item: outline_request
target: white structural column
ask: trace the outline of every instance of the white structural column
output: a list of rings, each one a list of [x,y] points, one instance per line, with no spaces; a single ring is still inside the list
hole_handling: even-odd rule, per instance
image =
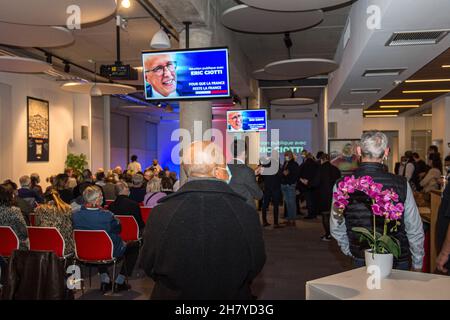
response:
[[[450,121],[450,97],[446,96],[434,101],[432,104],[432,139],[434,143],[439,146],[439,151],[443,157],[447,156],[450,152],[449,144],[450,142],[450,126],[448,125]]]
[[[103,167],[106,173],[111,167],[111,135],[110,131],[111,123],[111,96],[104,96],[103,99]]]
[[[204,137],[205,131],[212,128],[212,109],[210,101],[187,101],[180,103],[180,129],[185,129],[189,131],[191,137],[191,141],[209,140],[208,137]],[[211,31],[204,29],[196,29],[194,28],[190,30],[190,48],[208,47],[211,45],[212,33]],[[180,35],[180,48],[186,48],[185,39],[185,30]],[[182,169],[180,170],[181,182],[182,184],[186,178]],[[194,133],[194,126],[197,122],[197,129]],[[201,124],[201,129],[199,128],[199,124]]]

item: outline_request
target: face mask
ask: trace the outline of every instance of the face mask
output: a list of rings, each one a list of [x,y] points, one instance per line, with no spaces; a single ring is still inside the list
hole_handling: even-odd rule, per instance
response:
[[[285,159],[285,161],[290,161],[290,157],[286,156]]]

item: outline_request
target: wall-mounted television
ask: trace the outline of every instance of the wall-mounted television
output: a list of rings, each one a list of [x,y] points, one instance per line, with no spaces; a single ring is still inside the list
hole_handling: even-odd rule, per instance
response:
[[[231,95],[230,90],[228,48],[203,48],[201,49],[192,49],[172,50],[152,52],[146,51],[142,52],[145,93],[146,99],[155,101],[201,99],[227,98]]]
[[[267,110],[263,109],[254,109],[252,110],[235,110],[227,111],[227,132],[258,132],[267,131]]]

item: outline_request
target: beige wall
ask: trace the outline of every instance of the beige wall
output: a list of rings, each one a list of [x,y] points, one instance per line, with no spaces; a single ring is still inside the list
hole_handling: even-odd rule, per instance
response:
[[[1,109],[0,118],[0,126],[3,130],[0,138],[2,147],[0,173],[0,180],[8,178],[18,181],[19,176],[36,172],[40,174],[42,182],[46,186],[45,179],[49,176],[63,171],[66,157],[69,149],[81,151],[88,149],[85,142],[81,142],[78,136],[74,134],[74,111],[77,115],[78,123],[85,123],[84,112],[76,113],[81,110],[85,110],[88,105],[88,100],[60,90],[60,84],[37,76],[5,73],[0,73],[0,105]],[[27,96],[33,97],[49,101],[50,151],[48,162],[27,162]]]
[[[361,109],[350,109],[346,110],[342,109],[331,109],[328,113],[328,122],[337,122],[337,139],[360,139],[363,129],[363,118]]]

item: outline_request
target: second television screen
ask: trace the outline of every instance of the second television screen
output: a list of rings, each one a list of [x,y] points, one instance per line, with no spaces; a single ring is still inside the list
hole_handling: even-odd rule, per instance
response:
[[[267,110],[263,109],[254,109],[252,110],[235,110],[227,112],[227,132],[256,132],[267,131]]]
[[[228,54],[228,48],[214,48],[210,49],[181,50],[173,51],[143,52],[143,66],[145,90],[146,99],[159,101],[168,100],[203,99],[221,98],[230,97]]]

